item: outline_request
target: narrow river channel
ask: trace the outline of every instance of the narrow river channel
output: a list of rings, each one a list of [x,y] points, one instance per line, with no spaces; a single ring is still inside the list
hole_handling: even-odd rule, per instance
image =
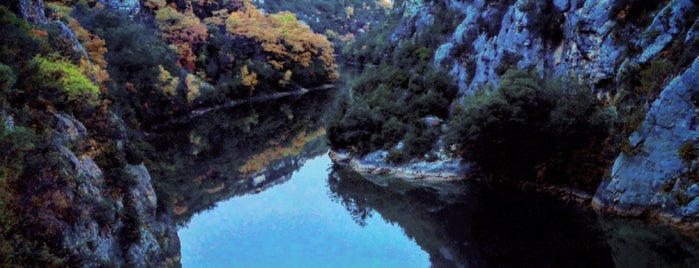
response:
[[[152,166],[160,179],[154,182],[161,207],[172,209],[174,220],[180,227],[179,233],[183,267],[511,267],[534,265],[538,267],[692,267],[699,262],[697,242],[663,228],[632,220],[602,219],[589,209],[563,203],[551,197],[472,182],[464,182],[459,193],[441,194],[430,189],[397,184],[380,186],[347,169],[334,166],[328,158],[323,121],[335,94],[331,90],[258,103],[246,104],[205,114],[192,122],[166,127],[150,136],[154,154]]]

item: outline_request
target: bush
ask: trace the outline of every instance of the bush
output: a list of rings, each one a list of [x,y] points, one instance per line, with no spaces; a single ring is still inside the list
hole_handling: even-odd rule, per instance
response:
[[[545,81],[538,78],[534,72],[521,70],[508,70],[502,78],[498,88],[490,92],[480,92],[466,101],[463,108],[457,110],[449,124],[452,131],[446,138],[446,147],[454,146],[457,154],[467,159],[475,160],[486,172],[527,179],[532,178],[545,179],[556,183],[573,184],[593,187],[594,183],[575,181],[586,177],[578,175],[591,172],[585,170],[588,166],[579,161],[595,162],[607,147],[601,146],[609,138],[616,119],[613,113],[599,103],[585,87],[572,81],[562,80]],[[598,179],[602,175],[587,177]]]
[[[85,101],[93,106],[98,104],[100,91],[98,87],[88,78],[83,74],[77,66],[64,59],[54,56],[48,58],[41,56],[36,56],[29,63],[34,71],[31,81],[35,82],[34,86],[38,90],[43,90],[47,88],[59,90],[65,93],[65,102]]]

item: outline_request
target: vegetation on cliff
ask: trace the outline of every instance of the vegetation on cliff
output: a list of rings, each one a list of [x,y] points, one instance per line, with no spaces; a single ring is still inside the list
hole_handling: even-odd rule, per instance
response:
[[[420,30],[411,21],[405,25],[399,24],[403,10],[397,9],[380,25],[367,34],[362,35],[343,49],[345,58],[364,67],[364,73],[353,82],[349,93],[338,101],[337,108],[328,120],[328,138],[332,147],[347,149],[362,154],[381,149],[391,150],[392,161],[399,162],[406,161],[413,157],[423,158],[434,146],[440,133],[439,120],[447,118],[450,104],[456,96],[457,90],[445,71],[432,65],[430,61],[438,44],[445,38],[445,34],[457,27],[451,15],[458,17],[459,12],[447,9],[444,3],[434,3],[435,10],[449,15],[437,17],[431,24]],[[393,41],[390,33],[400,27],[408,29],[399,37]],[[403,140],[403,146],[395,146]]]
[[[452,151],[466,159],[475,160],[483,170],[491,174],[506,175],[520,180],[534,178],[539,181],[565,186],[571,186],[591,192],[595,190],[606,170],[610,156],[615,147],[611,146],[617,119],[616,113],[611,106],[601,104],[591,93],[588,88],[572,78],[549,80],[540,79],[532,70],[516,70],[510,69],[502,76],[498,87],[493,90],[481,90],[456,109],[449,124],[451,131],[444,141]]]
[[[131,174],[149,157],[143,131],[156,122],[188,112],[198,107],[218,104],[229,100],[314,86],[330,82],[337,78],[332,45],[324,36],[314,33],[291,13],[264,14],[248,1],[155,1],[144,1],[145,10],[138,15],[118,10],[95,1],[13,1],[0,5],[0,219],[0,262],[4,265],[55,267],[88,265],[141,266],[156,263],[166,265],[176,263],[177,238],[172,238],[168,206],[157,213],[151,210],[152,191],[148,174]],[[129,254],[146,246],[160,248],[147,254]],[[263,27],[272,23],[278,31],[268,31]],[[166,196],[162,206],[173,205]]]

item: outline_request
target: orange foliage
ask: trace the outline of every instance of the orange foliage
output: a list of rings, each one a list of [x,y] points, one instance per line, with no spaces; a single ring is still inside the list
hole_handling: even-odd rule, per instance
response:
[[[188,206],[173,205],[173,211],[176,215],[180,215],[188,211]]]
[[[105,40],[94,34],[93,34],[81,26],[78,21],[72,18],[68,18],[68,25],[73,31],[87,53],[89,61],[82,59],[80,60],[79,64],[81,71],[102,87],[104,82],[108,80],[109,76],[107,70],[107,63],[105,56],[107,50]]]
[[[204,19],[203,22],[208,25],[223,26],[225,25],[225,21],[228,17],[229,15],[229,11],[225,8],[220,10],[214,11],[212,11],[212,16]]]
[[[324,64],[324,68],[332,73],[335,69],[333,50],[332,46],[325,36],[315,33],[306,25],[298,21],[296,17],[293,13],[286,11],[273,14],[265,14],[256,9],[250,2],[250,0],[244,0],[242,9],[232,12],[226,21],[226,29],[231,33],[253,39],[261,43],[263,50],[272,54],[279,58],[290,60],[304,67],[308,67],[313,56],[318,56]]]
[[[175,46],[178,57],[178,64],[190,72],[194,71],[194,60],[197,58],[191,46],[205,41],[208,35],[207,28],[192,11],[191,8],[186,10],[185,13],[181,13],[171,6],[166,6],[156,10],[156,22],[162,33],[163,38]]]
[[[45,30],[41,30],[33,28],[29,30],[29,34],[35,37],[41,38],[42,37],[47,37],[48,35],[47,31]]]
[[[251,92],[257,84],[257,75],[255,72],[249,71],[247,65],[245,65],[241,67],[241,69],[242,85],[251,87]]]

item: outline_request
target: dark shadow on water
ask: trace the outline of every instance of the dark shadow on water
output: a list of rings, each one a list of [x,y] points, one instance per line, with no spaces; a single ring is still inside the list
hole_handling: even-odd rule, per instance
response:
[[[476,183],[466,183],[464,192],[459,195],[446,196],[425,188],[395,191],[388,187],[378,186],[354,172],[340,167],[334,167],[328,179],[331,198],[343,205],[360,225],[367,216],[375,213],[390,222],[399,224],[408,236],[415,239],[418,245],[430,255],[430,261],[434,267],[699,267],[697,241],[656,225],[642,224],[638,221],[623,219],[600,219],[592,210],[574,205],[568,205],[550,196],[500,186],[496,188]]]
[[[333,91],[319,91],[300,96],[296,96],[258,103],[246,104],[205,114],[190,122],[162,127],[147,137],[151,145],[148,165],[150,169],[161,210],[172,214],[177,223],[184,224],[195,214],[201,211],[213,208],[217,202],[245,194],[253,194],[288,180],[292,172],[302,167],[306,159],[325,153],[328,149],[324,137],[325,132],[322,119],[325,111],[331,101]]]

